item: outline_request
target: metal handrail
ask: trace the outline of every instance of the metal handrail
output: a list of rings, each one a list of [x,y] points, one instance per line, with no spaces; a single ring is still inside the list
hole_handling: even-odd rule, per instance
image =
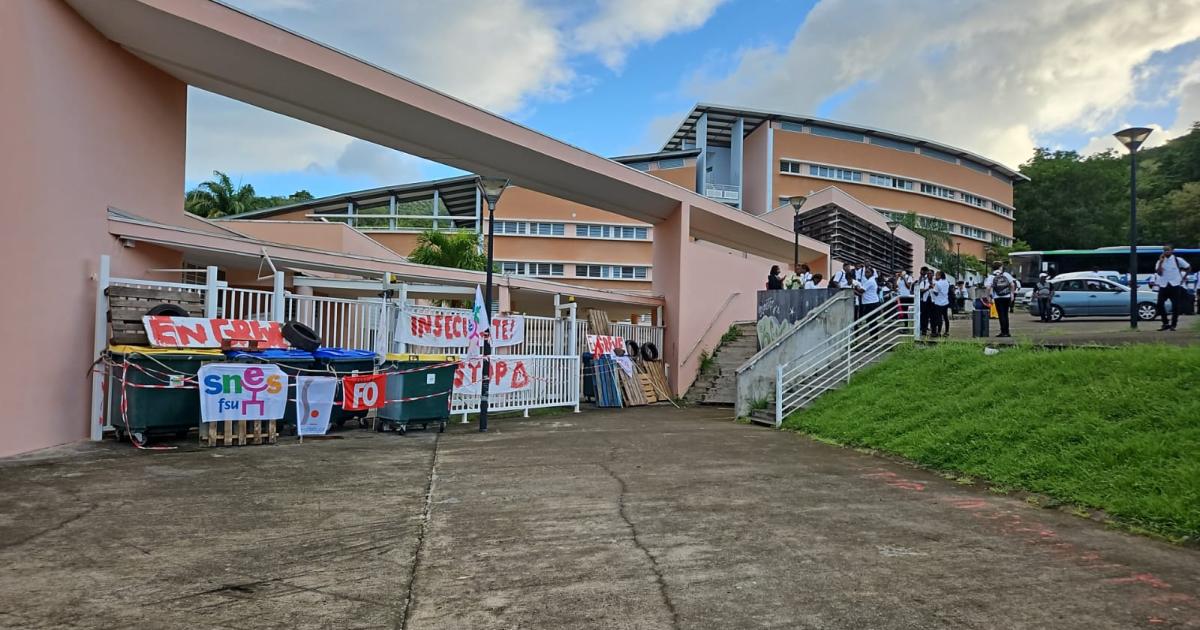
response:
[[[721,316],[737,296],[741,295],[742,291],[731,293],[719,310],[717,310],[710,322],[698,339],[696,343],[691,350],[685,357],[683,363],[690,361],[692,357],[700,347],[704,340]]]

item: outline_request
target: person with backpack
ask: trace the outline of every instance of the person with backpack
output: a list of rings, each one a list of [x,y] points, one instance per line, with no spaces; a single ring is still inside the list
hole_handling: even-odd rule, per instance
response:
[[[993,264],[993,272],[986,280],[984,284],[986,294],[989,295],[996,309],[1000,327],[1000,332],[997,337],[1010,338],[1009,323],[1016,283],[1015,277],[1005,271],[1003,262],[998,261]]]
[[[1037,300],[1040,316],[1040,321],[1044,323],[1051,323],[1051,305],[1054,294],[1054,288],[1049,279],[1048,274],[1043,272],[1039,276],[1038,280],[1034,287],[1034,295]]]
[[[1156,275],[1159,285],[1157,301],[1157,307],[1162,319],[1161,331],[1176,330],[1180,313],[1183,309],[1182,301],[1187,296],[1184,287],[1184,276],[1192,268],[1187,261],[1175,255],[1173,245],[1165,244],[1156,265]],[[1169,321],[1166,304],[1169,299],[1172,307]]]
[[[854,266],[850,263],[844,263],[842,269],[834,273],[829,282],[828,288],[833,289],[849,288],[851,286],[850,279],[852,277]]]

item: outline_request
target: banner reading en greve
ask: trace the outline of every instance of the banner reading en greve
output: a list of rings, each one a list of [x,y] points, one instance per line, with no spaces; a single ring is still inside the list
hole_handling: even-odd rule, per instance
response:
[[[490,362],[491,380],[489,386],[489,394],[499,394],[521,390],[529,386],[531,381],[525,358],[505,358],[501,356],[492,356]],[[457,367],[454,379],[454,392],[473,394],[480,393],[483,376],[483,359],[464,359]]]
[[[223,339],[244,340],[257,340],[259,349],[272,348],[280,349],[290,347],[282,334],[282,326],[281,322],[262,321],[159,316],[143,316],[143,323],[151,346],[156,347],[221,348]]]
[[[201,402],[201,418],[203,422],[234,420],[277,420],[283,418],[288,400],[288,376],[277,365],[265,364],[210,363],[202,366],[198,372]]]
[[[614,349],[626,350],[626,343],[623,337],[619,336],[599,335],[587,335],[587,346],[590,352],[596,357],[608,354],[613,354]]]
[[[469,325],[472,321],[470,312],[456,313],[429,314],[417,313],[404,313],[397,323],[397,335],[404,343],[435,347],[448,347],[467,346],[469,342]],[[525,321],[521,316],[492,317],[489,334],[492,348],[518,345],[524,341]]]

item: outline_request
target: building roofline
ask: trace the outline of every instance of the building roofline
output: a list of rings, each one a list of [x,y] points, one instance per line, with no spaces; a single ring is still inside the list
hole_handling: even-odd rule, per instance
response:
[[[813,116],[770,110],[731,106],[713,103],[698,102],[686,115],[664,143],[663,150],[668,152],[668,148],[678,134],[687,127],[692,116],[698,112],[716,112],[744,116],[748,114],[769,121],[780,121],[816,124],[857,132],[865,135],[890,139],[906,142],[922,147],[927,146],[933,149],[971,160],[1001,173],[1013,180],[1030,180],[1027,176],[997,161],[963,149],[914,135]],[[746,133],[752,132],[754,128],[747,128]]]
[[[631,162],[645,161],[650,160],[693,157],[699,155],[699,149],[683,149],[679,150],[666,150],[657,152],[641,154],[620,156],[609,158],[615,161],[624,164]]]
[[[427,190],[431,193],[436,188],[464,183],[475,180],[475,174],[447,178],[380,187],[355,191],[346,192],[284,205],[250,211],[218,218],[215,221],[265,218],[277,214],[325,206],[338,202],[349,203],[357,200],[374,198],[397,193],[417,193]]]

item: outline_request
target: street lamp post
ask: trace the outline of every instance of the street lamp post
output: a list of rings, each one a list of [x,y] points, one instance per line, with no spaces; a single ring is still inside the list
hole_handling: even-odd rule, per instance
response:
[[[1137,305],[1138,298],[1137,265],[1136,185],[1137,153],[1153,130],[1145,127],[1133,127],[1118,132],[1113,135],[1129,150],[1131,158],[1130,183],[1130,243],[1129,266],[1130,308],[1130,323],[1131,329],[1136,329],[1138,324]]]
[[[484,292],[485,308],[489,324],[492,316],[492,295],[494,252],[494,212],[496,203],[509,183],[509,179],[493,177],[479,177],[477,181],[488,206],[487,256],[486,267],[486,288]],[[488,404],[490,380],[490,359],[491,348],[490,332],[483,340],[482,359],[483,379],[481,384],[479,432],[487,432],[488,424]]]
[[[962,280],[965,273],[961,251],[961,242],[956,243],[956,257],[958,276],[957,280]]]
[[[798,238],[800,231],[800,210],[807,198],[802,195],[789,197],[789,204],[793,207],[794,211],[793,229],[794,235],[794,243],[793,272],[797,274],[799,266],[799,251]]]
[[[893,220],[888,220],[887,225],[891,233],[890,247],[889,252],[889,270],[890,274],[894,274],[896,270],[895,253],[895,233],[900,225],[900,222]]]

